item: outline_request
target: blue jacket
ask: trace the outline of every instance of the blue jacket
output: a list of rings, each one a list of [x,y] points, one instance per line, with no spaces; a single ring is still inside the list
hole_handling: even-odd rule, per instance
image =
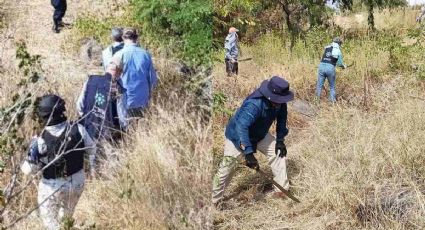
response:
[[[277,122],[276,129],[277,136],[276,141],[283,140],[288,133],[288,130],[286,126],[287,120],[287,104],[282,104],[280,108],[274,108],[269,100],[263,97],[260,98],[246,99],[243,103],[241,107],[230,120],[227,125],[225,133],[226,138],[232,141],[236,148],[241,149],[246,154],[256,152],[257,143],[263,139],[267,134],[271,126],[276,119]],[[243,144],[244,149],[240,148]]]
[[[123,49],[117,52],[114,56],[119,60],[118,63],[122,69],[122,74],[120,79],[120,83],[125,90],[126,102],[126,109],[141,108],[147,107],[150,99],[152,90],[157,83],[157,77],[150,54],[136,44],[125,44]]]

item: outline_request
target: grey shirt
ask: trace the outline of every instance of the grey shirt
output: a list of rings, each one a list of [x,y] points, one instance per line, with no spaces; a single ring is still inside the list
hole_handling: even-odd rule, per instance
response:
[[[239,53],[238,42],[238,36],[236,32],[234,32],[228,34],[225,40],[224,49],[225,47],[225,59],[233,59],[237,60],[238,58]]]

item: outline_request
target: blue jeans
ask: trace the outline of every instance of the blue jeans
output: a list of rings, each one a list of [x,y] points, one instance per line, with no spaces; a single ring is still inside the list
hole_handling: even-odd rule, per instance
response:
[[[332,102],[336,102],[336,88],[335,90],[336,75],[335,66],[325,63],[320,63],[318,71],[318,76],[316,88],[316,94],[318,98],[320,98],[322,89],[326,78],[327,79],[328,79],[330,90],[330,95],[329,100]]]

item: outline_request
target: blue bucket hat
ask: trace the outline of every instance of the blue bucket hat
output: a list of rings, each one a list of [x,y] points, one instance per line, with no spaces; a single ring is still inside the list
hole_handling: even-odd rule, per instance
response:
[[[250,97],[251,98],[256,98],[264,96],[266,98],[270,101],[274,103],[281,104],[286,103],[293,100],[294,98],[294,94],[293,92],[289,90],[289,83],[285,80],[282,78],[278,76],[273,76],[270,80],[266,80],[262,82],[260,86]]]

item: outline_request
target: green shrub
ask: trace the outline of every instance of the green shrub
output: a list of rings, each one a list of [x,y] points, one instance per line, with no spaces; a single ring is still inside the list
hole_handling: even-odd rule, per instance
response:
[[[211,1],[205,0],[164,0],[160,1],[154,0],[132,0],[132,7],[135,12],[135,18],[140,23],[145,35],[157,39],[162,46],[166,46],[176,56],[186,62],[189,66],[196,67],[203,66],[211,64],[212,32],[212,10]]]

